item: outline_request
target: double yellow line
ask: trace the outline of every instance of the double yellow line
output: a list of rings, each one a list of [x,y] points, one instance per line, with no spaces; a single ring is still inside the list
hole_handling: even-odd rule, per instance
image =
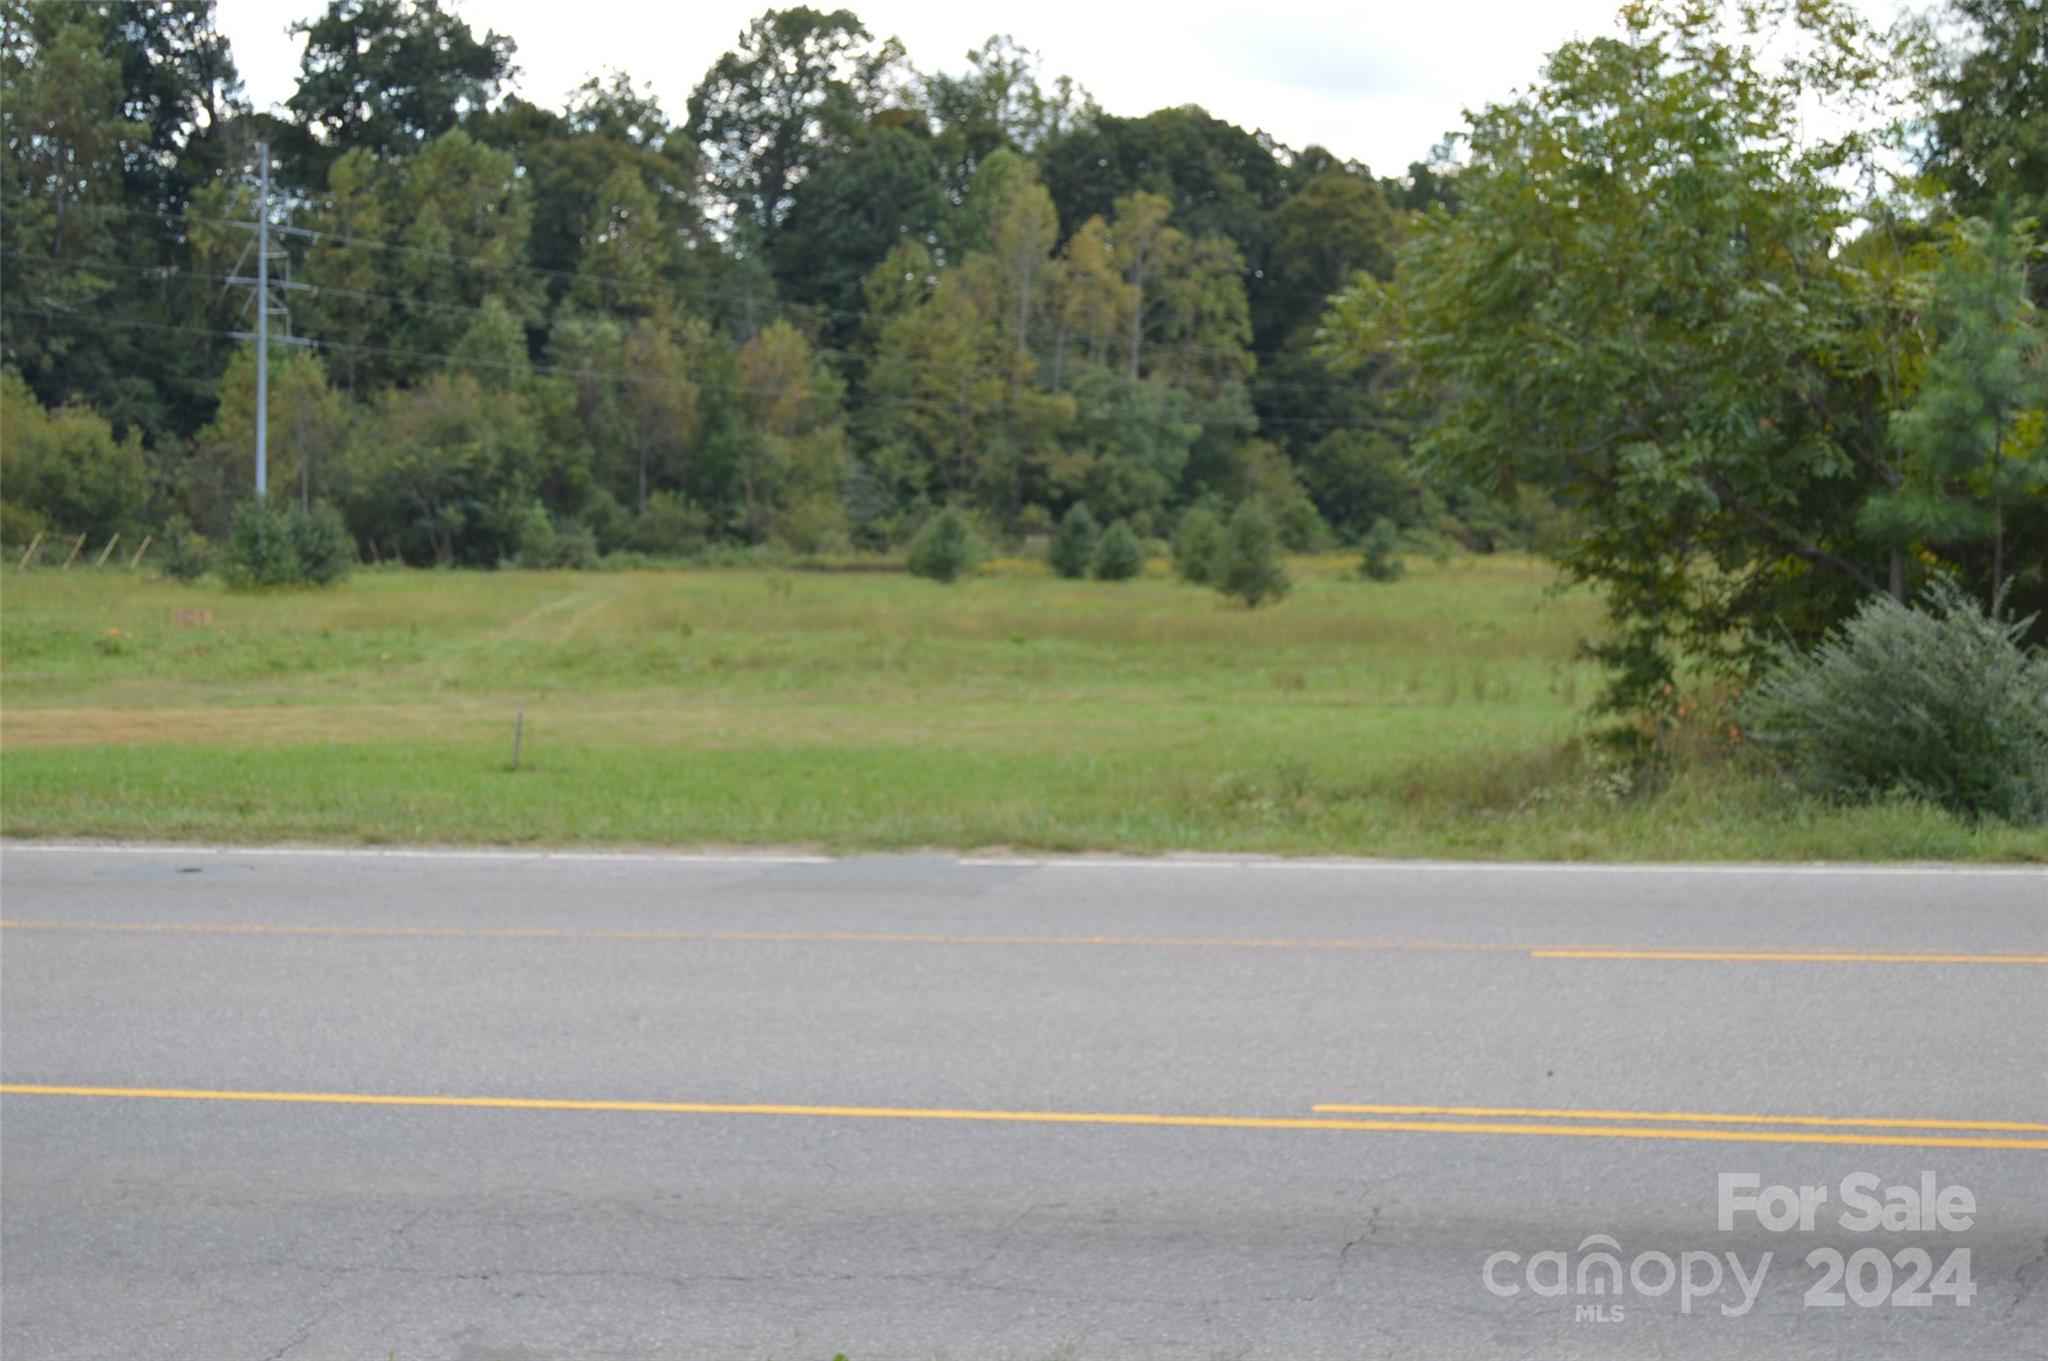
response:
[[[1398,1105],[1317,1105],[1313,1117],[1255,1116],[625,1100],[127,1087],[0,1083],[4,1095],[301,1105],[740,1116],[1057,1125],[1304,1131],[1342,1131],[1941,1148],[2048,1150],[2048,1137],[2048,1124],[2010,1121],[1968,1121],[1907,1118],[1731,1115],[1701,1113]],[[1912,1129],[1915,1133],[1848,1132],[1853,1129]],[[1642,1123],[1611,1124],[1570,1122],[1614,1120]],[[1738,1130],[1724,1125],[1764,1126]]]

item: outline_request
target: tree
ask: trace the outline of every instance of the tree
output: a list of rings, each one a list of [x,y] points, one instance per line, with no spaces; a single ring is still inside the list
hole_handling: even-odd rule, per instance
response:
[[[644,318],[626,334],[620,356],[620,399],[626,432],[635,456],[634,506],[636,514],[645,514],[651,490],[677,490],[685,484],[683,464],[699,430],[699,387],[692,379],[688,350],[705,338],[700,327],[686,334],[683,343],[657,320]]]
[[[1865,129],[1818,139],[1802,126],[1802,100],[1833,95],[1846,106],[1895,70],[1881,44],[1850,11],[1834,3],[1772,3],[1783,36],[1812,38],[1782,66],[1765,67],[1760,46],[1723,32],[1720,7],[1698,0],[1676,0],[1624,10],[1625,36],[1568,43],[1550,57],[1544,81],[1522,98],[1474,114],[1457,215],[1432,212],[1402,252],[1391,289],[1364,277],[1338,302],[1329,327],[1331,352],[1368,363],[1390,350],[1436,410],[1420,446],[1425,457],[1476,484],[1508,488],[1521,481],[1563,496],[1579,514],[1578,530],[1557,552],[1572,577],[1603,584],[1616,630],[1595,652],[1614,669],[1605,704],[1633,708],[1668,694],[1678,650],[1712,660],[1754,659],[1762,632],[1811,636],[1883,586],[1885,547],[1857,526],[1860,503],[1895,476],[1884,415],[1897,393],[1892,359],[1911,343],[1875,268],[1835,245],[1852,224],[1843,179],[1866,164],[1875,141]]]
[[[1232,240],[1254,271],[1268,264],[1272,212],[1289,194],[1291,177],[1275,143],[1263,134],[1248,132],[1190,105],[1156,111],[1141,118],[1098,117],[1080,122],[1071,133],[1048,140],[1037,155],[1044,179],[1069,234],[1092,216],[1112,214],[1116,200],[1143,191],[1167,198],[1180,229],[1192,237],[1221,236]]]
[[[1207,504],[1196,504],[1183,513],[1173,541],[1174,572],[1183,580],[1192,584],[1211,584],[1214,580],[1223,546],[1224,524]]]
[[[1397,580],[1405,573],[1405,564],[1398,555],[1399,541],[1398,529],[1390,519],[1382,518],[1375,521],[1363,539],[1361,560],[1359,567],[1360,575],[1370,581],[1385,583]]]
[[[121,116],[144,130],[126,159],[127,198],[132,202],[167,211],[183,207],[194,190],[221,172],[238,149],[228,135],[230,122],[247,112],[228,40],[219,28],[215,0],[185,0],[171,5],[145,0],[121,0],[107,7],[109,51],[121,64]]]
[[[840,385],[795,327],[778,320],[749,341],[737,354],[745,408],[752,439],[743,479],[748,535],[757,543],[771,534],[803,552],[817,552],[844,536],[839,497],[846,461]]]
[[[1090,563],[1089,572],[1095,579],[1105,581],[1122,581],[1136,577],[1143,572],[1146,560],[1143,547],[1126,521],[1116,520],[1104,531],[1097,543]]]
[[[787,219],[774,247],[774,266],[788,298],[824,308],[836,334],[851,336],[860,306],[863,282],[900,242],[929,242],[947,207],[928,139],[904,128],[884,126],[863,132],[845,152],[827,157],[793,190]]]
[[[346,152],[359,150],[378,160],[408,154],[458,127],[465,119],[484,110],[513,71],[513,40],[490,30],[481,37],[438,0],[330,0],[320,17],[295,23],[291,32],[304,38],[298,87],[285,105],[294,118],[282,148],[293,179],[307,190],[323,186],[331,163]]]
[[[1898,548],[1917,544],[1946,551],[1990,541],[1988,592],[1995,620],[2002,612],[2007,581],[2007,506],[2048,486],[2048,435],[2040,415],[2048,406],[2048,346],[2026,293],[2026,252],[2007,209],[1988,223],[1970,219],[1955,229],[1939,275],[1936,301],[1941,340],[1929,358],[1917,397],[1893,422],[1897,438],[1907,458],[1901,483],[1876,494],[1863,507],[1864,524]]]
[[[0,446],[0,480],[9,504],[34,516],[56,534],[83,533],[96,542],[119,532],[132,534],[142,521],[148,490],[147,472],[138,440],[117,438],[105,420],[87,408],[66,405],[47,412],[19,376],[0,370],[0,427],[6,431]]]
[[[542,449],[528,403],[516,394],[487,392],[472,375],[434,373],[414,387],[384,389],[357,431],[349,453],[346,517],[354,534],[412,563],[492,567],[517,555],[524,511],[535,501]]]
[[[908,568],[912,575],[948,584],[973,569],[980,556],[980,546],[965,516],[958,509],[948,508],[931,518],[911,543],[908,558]]]
[[[1318,320],[1328,298],[1340,291],[1360,269],[1381,280],[1392,276],[1395,220],[1378,184],[1364,176],[1330,168],[1304,184],[1274,210],[1272,217],[1273,247],[1263,283],[1257,320],[1261,346],[1278,347]]]
[[[1047,561],[1060,578],[1077,579],[1086,576],[1094,559],[1100,529],[1085,503],[1077,503],[1069,509],[1059,522],[1048,549]]]
[[[1097,112],[1087,92],[1065,76],[1054,79],[1049,88],[1040,82],[1040,54],[1020,46],[1012,37],[998,35],[966,53],[969,68],[958,75],[936,74],[923,78],[922,105],[937,131],[935,149],[951,195],[964,197],[986,160],[1005,151],[1029,155],[1053,138],[1071,132],[1091,120]]]
[[[124,166],[136,152],[147,129],[121,115],[121,63],[103,51],[108,39],[100,14],[85,6],[10,4],[0,9],[0,76],[6,92],[0,107],[0,191],[5,199],[7,258],[0,275],[0,309],[7,317],[0,353],[48,406],[79,397],[128,424],[130,402],[121,399],[122,346],[91,322],[100,303],[119,298],[124,262],[115,230],[122,207]]]
[[[852,10],[825,12],[798,6],[762,13],[739,35],[739,47],[722,55],[691,94],[688,107],[688,135],[704,149],[707,179],[724,202],[731,226],[753,246],[772,250],[790,209],[792,193],[820,155],[846,143],[874,107],[903,57],[895,40],[876,44]]]
[[[2019,216],[2048,222],[2048,5],[2041,0],[1949,0],[1937,17],[1964,26],[1966,38],[1951,45],[1930,45],[1925,81],[1932,99],[1932,132],[1926,166],[1948,187],[1960,213],[1987,217],[2001,201]],[[2048,307],[2048,268],[2035,274],[2035,302]]]
[[[1277,528],[1259,501],[1245,501],[1235,510],[1226,527],[1211,579],[1217,590],[1254,608],[1267,601],[1283,598],[1292,584],[1280,556]]]
[[[335,496],[350,428],[350,413],[344,397],[330,387],[321,358],[306,349],[279,345],[270,356],[268,430],[269,486],[275,502],[295,501],[304,509]],[[220,403],[214,419],[194,437],[184,458],[175,465],[171,490],[175,503],[204,533],[217,538],[229,531],[235,505],[252,498],[256,403],[256,348],[245,344],[235,351],[220,384]]]
[[[525,184],[513,156],[456,128],[401,161],[382,161],[359,147],[336,159],[328,175],[329,202],[311,218],[321,234],[305,253],[302,277],[321,291],[295,308],[295,316],[332,348],[335,378],[347,391],[414,379],[459,344],[486,303],[493,300],[521,323],[538,318],[541,290],[523,267],[531,212]]]

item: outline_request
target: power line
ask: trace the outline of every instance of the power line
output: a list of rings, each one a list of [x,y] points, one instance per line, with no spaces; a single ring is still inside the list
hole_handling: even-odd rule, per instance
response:
[[[751,292],[683,286],[663,281],[638,280],[425,247],[291,224],[276,230],[310,241],[321,241],[563,281],[586,281],[653,295],[674,303],[693,298],[785,309],[798,314],[857,321],[869,318],[867,311],[765,297]],[[1256,360],[1300,357],[1297,351],[1147,342],[1140,344],[1140,354],[1216,355],[1231,359],[1249,358]],[[108,204],[104,205],[74,205],[66,211],[86,211],[251,229],[255,224],[243,219],[201,216]],[[21,194],[15,201],[32,198]]]
[[[345,288],[334,285],[293,282],[289,287],[312,298],[331,297],[403,308],[471,316],[491,315],[489,308]],[[108,261],[71,261],[64,267],[71,271],[103,269],[155,277],[182,276],[211,282],[232,280],[237,277],[194,267],[129,265]],[[1263,393],[1327,393],[1356,394],[1362,390],[1362,383],[1309,383],[1261,378],[1256,375],[1237,380],[1250,397]],[[1262,416],[1259,424],[1317,425],[1333,423],[1331,418]],[[442,352],[404,351],[332,341],[326,344],[365,353],[398,354],[438,354]],[[1010,379],[1009,369],[979,363],[968,366],[966,372],[988,378]],[[813,354],[844,360],[871,358],[841,348],[814,345]],[[16,248],[0,250],[0,256],[35,260],[33,254]],[[241,337],[242,333],[227,332],[230,337]],[[1362,428],[1380,428],[1375,423]]]
[[[783,397],[798,389],[791,386],[771,387],[744,384],[710,383],[687,379],[657,380],[619,370],[491,359],[437,352],[300,337],[295,343],[317,351],[370,354],[515,374],[532,373],[603,381],[623,385],[674,391],[727,392],[748,396]],[[48,308],[49,319],[116,328],[239,339],[247,333],[214,328],[102,317],[59,306]],[[869,406],[968,413],[971,405],[914,398],[875,397],[864,399]],[[1383,430],[1385,422],[1359,422],[1330,418],[1297,418],[1294,422],[1338,429]],[[1018,403],[1006,398],[988,410],[1000,412],[1016,411]]]

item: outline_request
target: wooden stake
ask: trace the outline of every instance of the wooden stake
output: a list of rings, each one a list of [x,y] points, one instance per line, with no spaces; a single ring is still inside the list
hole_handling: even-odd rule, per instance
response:
[[[30,544],[23,554],[18,566],[22,569],[26,567],[31,558],[37,551],[44,537],[44,533],[39,531],[34,536]]]
[[[144,539],[132,558],[129,565],[131,570],[136,568],[152,542],[153,536],[146,534]]]
[[[70,554],[62,566],[66,571],[79,554],[87,537],[86,533],[81,533],[78,537]]]
[[[121,536],[118,532],[113,535],[96,560],[95,568],[103,567],[119,541]]]

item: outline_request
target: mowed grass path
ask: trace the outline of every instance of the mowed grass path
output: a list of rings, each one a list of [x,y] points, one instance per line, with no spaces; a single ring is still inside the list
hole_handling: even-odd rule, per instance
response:
[[[1156,575],[1129,584],[1065,583],[1022,564],[946,588],[897,575],[712,570],[605,574],[362,572],[334,591],[250,594],[86,571],[0,574],[0,829],[9,834],[415,843],[800,844],[839,849],[931,846],[1556,857],[2038,857],[2039,834],[1967,827],[1918,807],[1831,811],[1727,770],[1685,779],[1656,799],[1617,802],[1567,754],[1598,676],[1575,652],[1600,626],[1596,600],[1553,592],[1547,567],[1505,557],[1422,564],[1391,587],[1347,579],[1348,558],[1298,562],[1295,594],[1256,613]],[[509,770],[514,709],[526,710],[522,768]]]

